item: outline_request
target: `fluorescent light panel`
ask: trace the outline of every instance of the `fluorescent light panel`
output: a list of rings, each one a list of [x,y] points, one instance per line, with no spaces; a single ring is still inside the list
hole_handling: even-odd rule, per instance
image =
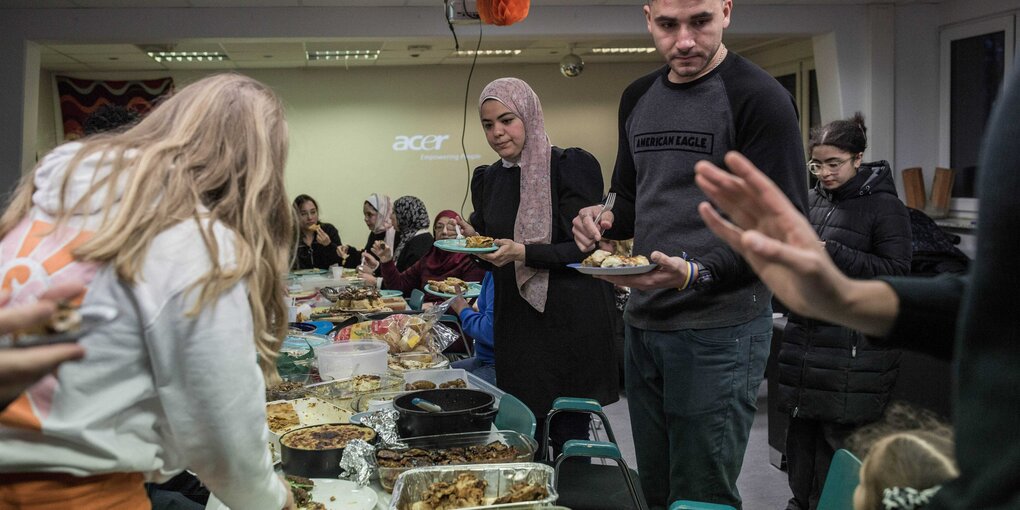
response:
[[[591,53],[598,54],[608,55],[637,54],[643,54],[652,53],[656,51],[654,47],[606,47],[602,48],[593,48]]]
[[[376,60],[381,52],[380,50],[330,50],[328,51],[310,51],[306,52],[306,57],[308,61],[319,60]]]
[[[156,52],[147,52],[148,56],[157,62],[216,62],[230,59],[225,53],[215,52],[191,52],[160,51]]]
[[[520,54],[524,50],[518,49],[510,49],[506,50],[481,50],[477,51],[478,56],[482,57],[501,56],[515,56]],[[460,50],[455,52],[455,56],[462,57],[469,57],[475,55],[475,50]]]

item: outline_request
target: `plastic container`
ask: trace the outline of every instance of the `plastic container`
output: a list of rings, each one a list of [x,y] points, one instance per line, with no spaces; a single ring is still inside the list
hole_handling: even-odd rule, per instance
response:
[[[449,360],[441,354],[425,352],[412,352],[389,354],[388,367],[390,371],[401,374],[408,370],[438,369],[449,367]]]
[[[423,389],[436,389],[442,384],[453,382],[459,380],[464,382],[465,386],[450,386],[453,387],[465,387],[474,388],[468,381],[467,371],[463,369],[425,369],[423,370],[410,370],[403,372],[405,387],[408,391]],[[406,385],[415,383],[421,381],[428,381],[436,386],[429,388],[425,387],[417,388],[407,388]]]
[[[464,506],[461,510],[518,509],[545,508],[557,502],[558,494],[554,486],[554,468],[548,465],[536,463],[511,463],[509,464],[492,464],[449,466],[439,466],[415,468],[403,473],[398,477],[389,506],[389,510],[410,510],[413,504],[420,501],[422,492],[428,489],[431,484],[437,482],[454,482],[460,473],[469,473],[488,483],[485,492],[486,505],[480,506]],[[513,485],[518,482],[537,484],[545,488],[548,495],[540,500],[496,505],[490,504],[494,499],[508,493]]]
[[[371,411],[375,411],[393,408],[393,399],[408,392],[407,391],[382,391],[372,392],[360,395],[351,400],[351,407],[352,411],[358,413]],[[403,388],[403,380],[399,386]]]
[[[362,340],[336,343],[319,347],[315,349],[320,377],[324,380],[336,380],[349,378],[357,375],[368,374],[381,375],[387,373],[387,354],[389,347],[386,342],[373,340]]]
[[[363,395],[373,394],[398,390],[403,387],[403,379],[393,375],[369,376],[364,375],[359,377],[323,382],[307,386],[305,390],[310,394],[347,409],[352,409],[351,401]]]
[[[299,424],[276,430],[270,429],[271,437],[269,444],[274,463],[280,461],[281,457],[280,437],[291,430],[302,427],[327,423],[345,422],[349,421],[351,415],[350,411],[314,397],[310,397],[293,400],[280,400],[267,403],[267,412],[272,406],[282,404],[290,404],[298,416]]]
[[[455,464],[482,464],[524,462],[532,462],[538,444],[533,439],[515,431],[483,431],[410,438],[402,440],[410,448],[426,450],[432,453],[437,450],[456,448],[464,449],[474,446],[482,446],[497,441],[507,446],[514,447],[517,451],[515,455],[491,459]],[[413,467],[386,467],[380,464],[379,469],[380,483],[385,490],[392,491],[395,482],[399,475]],[[425,467],[428,460],[415,458],[416,467]]]

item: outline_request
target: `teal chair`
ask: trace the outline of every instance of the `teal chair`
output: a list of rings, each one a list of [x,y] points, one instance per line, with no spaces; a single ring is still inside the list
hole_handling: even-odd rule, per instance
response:
[[[734,507],[728,505],[700,502],[685,500],[679,500],[674,502],[670,505],[669,510],[735,510]]]
[[[853,510],[853,498],[854,492],[859,482],[859,472],[861,465],[861,461],[851,453],[843,448],[836,451],[831,462],[819,501],[818,510]]]
[[[609,442],[581,440],[568,440],[564,445],[562,453],[554,460],[556,487],[560,495],[558,503],[574,510],[647,510],[647,505],[637,483],[637,473],[628,468],[617,445],[612,428],[601,406],[595,399],[561,397],[556,399],[545,420],[542,454],[549,455],[549,428],[554,416],[564,413],[580,413],[598,416],[602,420]],[[577,457],[606,459],[614,462],[616,466],[576,462],[564,462]]]
[[[425,295],[424,292],[419,289],[413,289],[411,293],[410,297],[408,301],[408,305],[411,310],[422,310],[422,307]]]
[[[537,426],[535,415],[524,403],[512,395],[508,394],[504,394],[500,399],[498,410],[494,422],[497,429],[502,430],[512,430],[520,433],[530,438],[534,438]]]

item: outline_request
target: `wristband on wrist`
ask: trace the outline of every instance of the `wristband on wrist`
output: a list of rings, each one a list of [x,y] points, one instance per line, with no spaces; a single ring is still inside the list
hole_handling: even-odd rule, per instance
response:
[[[695,266],[687,259],[683,260],[687,267],[687,273],[685,277],[684,281],[680,287],[678,287],[679,292],[688,289],[694,278]]]

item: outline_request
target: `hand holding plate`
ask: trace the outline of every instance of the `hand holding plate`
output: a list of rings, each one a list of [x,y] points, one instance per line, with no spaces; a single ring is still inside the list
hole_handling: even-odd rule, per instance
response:
[[[494,241],[494,245],[498,247],[497,251],[490,253],[478,253],[478,257],[492,264],[497,267],[501,267],[512,262],[525,260],[525,246],[512,240],[506,239],[498,239]]]
[[[595,277],[605,280],[617,285],[643,290],[666,288],[677,288],[683,285],[687,277],[688,265],[681,257],[670,256],[658,251],[653,251],[649,261],[659,266],[655,270],[639,275],[626,276],[596,275]]]

